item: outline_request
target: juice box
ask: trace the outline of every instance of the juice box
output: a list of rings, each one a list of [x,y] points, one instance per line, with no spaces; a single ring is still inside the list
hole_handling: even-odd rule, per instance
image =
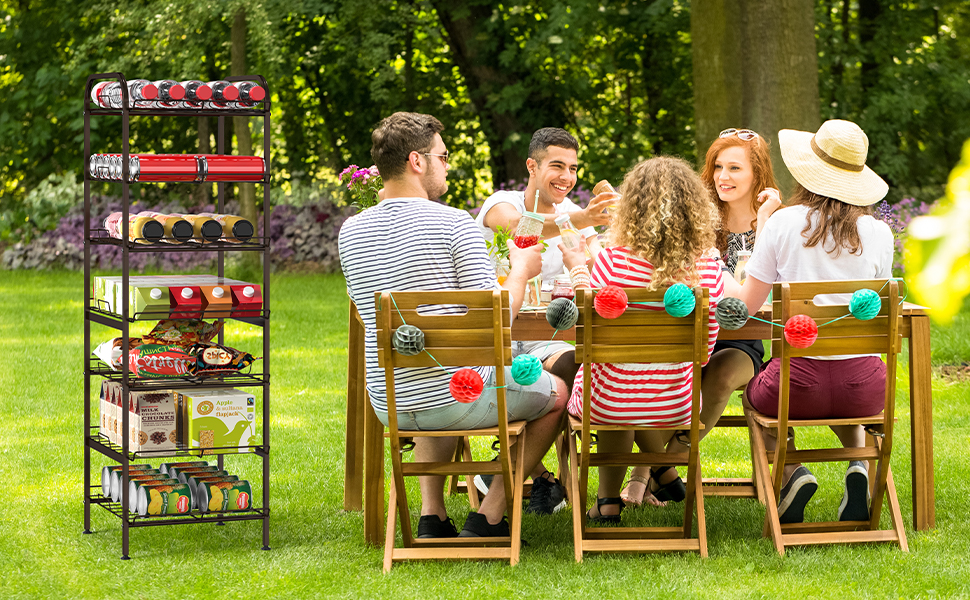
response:
[[[194,391],[181,390],[176,394],[178,415],[177,439],[191,449],[199,449],[198,455],[248,452],[252,449],[236,450],[240,446],[248,446],[254,430],[255,418],[255,400],[253,395],[236,389],[215,389]],[[207,448],[226,448],[222,450],[204,450]]]

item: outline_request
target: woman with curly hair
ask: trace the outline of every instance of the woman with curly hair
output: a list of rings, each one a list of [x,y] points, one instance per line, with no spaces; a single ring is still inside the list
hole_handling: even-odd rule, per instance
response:
[[[735,273],[739,252],[753,250],[757,236],[767,219],[781,204],[766,140],[752,130],[731,128],[723,130],[707,151],[701,178],[720,215],[720,226],[715,233],[715,246],[728,271]],[[701,438],[716,425],[735,390],[744,385],[761,370],[764,353],[762,340],[731,340],[716,342],[709,363],[704,367],[702,384],[703,406],[700,417],[705,429],[701,431]],[[639,505],[645,501],[653,505],[663,501],[682,499],[680,485],[671,478],[672,474],[662,476],[660,471],[654,470],[651,484],[649,467],[635,467],[620,495],[627,504]],[[667,448],[672,452],[685,452],[689,449],[675,437]],[[673,482],[671,487],[661,489],[656,480],[661,476],[665,482]]]
[[[668,157],[657,157],[639,163],[626,176],[621,187],[622,195],[610,226],[611,244],[596,256],[591,275],[584,273],[585,254],[563,248],[564,261],[574,275],[574,285],[598,288],[610,285],[628,288],[661,289],[680,281],[692,287],[700,285],[710,289],[708,352],[713,348],[718,331],[713,309],[724,292],[720,262],[710,254],[719,220],[717,209],[710,201],[702,181],[685,161]],[[689,424],[691,407],[691,362],[673,363],[594,363],[591,367],[591,420],[597,424],[633,424],[648,427],[669,427]],[[619,523],[619,513],[624,505],[619,494],[626,467],[600,467],[597,505],[586,515],[591,522]],[[631,450],[634,440],[633,432],[600,431],[598,445],[600,452],[623,452]],[[658,430],[654,432],[637,432],[637,446],[644,452],[663,452],[671,432]],[[576,378],[568,406],[570,414],[582,416],[582,375],[581,371]],[[662,473],[670,480],[661,486],[684,486],[674,469]]]

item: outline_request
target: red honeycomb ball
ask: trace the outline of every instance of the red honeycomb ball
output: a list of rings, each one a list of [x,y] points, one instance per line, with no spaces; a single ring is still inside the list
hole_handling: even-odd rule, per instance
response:
[[[594,299],[594,307],[597,313],[602,317],[606,319],[613,319],[617,318],[623,314],[627,308],[628,304],[628,298],[624,290],[618,286],[608,285],[597,292]]]
[[[786,322],[784,329],[784,334],[786,339],[791,346],[797,348],[808,348],[815,342],[818,336],[818,328],[816,322],[810,317],[806,315],[795,315]]]
[[[483,390],[484,386],[483,380],[477,371],[469,368],[463,368],[454,373],[450,381],[450,391],[455,400],[462,403],[471,403],[476,401],[480,396]]]

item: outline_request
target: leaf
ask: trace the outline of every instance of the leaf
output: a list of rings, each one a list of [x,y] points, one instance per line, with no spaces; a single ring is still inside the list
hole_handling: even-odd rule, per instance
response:
[[[970,294],[970,139],[963,146],[962,159],[951,173],[946,190],[946,199],[935,207],[928,216],[918,217],[910,224],[905,256],[906,269],[910,279],[910,288],[916,300],[932,309],[930,315],[935,321],[943,323],[950,321],[960,309],[964,297]]]

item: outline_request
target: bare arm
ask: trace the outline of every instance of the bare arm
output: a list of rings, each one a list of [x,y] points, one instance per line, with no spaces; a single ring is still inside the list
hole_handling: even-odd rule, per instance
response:
[[[763,282],[749,275],[747,276],[738,296],[746,305],[748,309],[749,315],[755,315],[764,303],[772,289],[772,284]]]
[[[513,319],[517,316],[524,299],[526,285],[529,279],[541,274],[541,245],[536,245],[523,249],[517,247],[512,241],[508,239],[507,243],[509,250],[510,271],[502,286],[510,292],[511,310]]]

